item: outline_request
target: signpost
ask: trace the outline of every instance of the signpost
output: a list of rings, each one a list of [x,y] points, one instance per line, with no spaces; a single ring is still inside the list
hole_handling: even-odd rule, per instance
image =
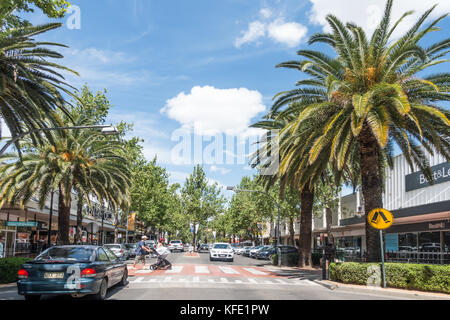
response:
[[[37,227],[38,225],[39,224],[35,221],[26,222],[22,221],[7,221],[6,224],[6,226],[17,227]]]
[[[381,250],[382,268],[383,288],[386,288],[386,280],[384,260],[384,248],[383,241],[382,230],[389,228],[392,225],[394,218],[392,213],[382,208],[376,208],[369,212],[367,219],[370,225],[374,228],[379,230]]]

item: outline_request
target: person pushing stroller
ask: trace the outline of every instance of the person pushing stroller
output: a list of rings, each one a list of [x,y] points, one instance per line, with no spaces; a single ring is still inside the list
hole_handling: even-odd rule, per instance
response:
[[[165,239],[161,238],[155,251],[153,248],[153,250],[157,257],[156,263],[150,266],[150,269],[154,270],[161,269],[165,270],[170,269],[171,269],[172,265],[166,258],[170,252],[165,246],[164,248],[164,240]]]

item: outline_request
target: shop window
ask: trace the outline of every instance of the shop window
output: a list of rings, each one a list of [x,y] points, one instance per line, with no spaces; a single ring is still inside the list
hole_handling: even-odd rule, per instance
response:
[[[399,251],[402,252],[417,251],[417,234],[415,233],[407,233],[405,234],[399,234],[398,237],[399,247]]]
[[[423,232],[419,233],[419,250],[422,251],[428,252],[441,251],[440,240],[440,232]]]
[[[448,253],[450,252],[450,231],[445,231],[444,233],[443,231],[444,240],[443,238],[444,242],[443,242],[444,244],[444,251]]]

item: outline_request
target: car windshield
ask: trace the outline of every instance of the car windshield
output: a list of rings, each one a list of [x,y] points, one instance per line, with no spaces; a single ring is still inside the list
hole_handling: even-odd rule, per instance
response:
[[[214,249],[229,249],[231,248],[230,245],[226,244],[215,244],[214,247]]]
[[[36,257],[35,261],[50,260],[58,260],[79,261],[93,261],[95,258],[95,252],[94,248],[78,247],[53,247],[48,249],[41,254],[37,257]]]
[[[121,245],[117,244],[118,245],[114,244],[108,244],[104,245],[104,246],[110,249],[120,249],[121,247]]]

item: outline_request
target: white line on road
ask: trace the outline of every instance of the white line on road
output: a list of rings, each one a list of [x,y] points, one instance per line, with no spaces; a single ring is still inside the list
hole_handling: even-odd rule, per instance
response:
[[[242,268],[245,270],[253,274],[258,275],[267,275],[267,273],[263,272],[253,268]]]
[[[221,278],[221,283],[229,283],[228,279],[224,278]]]
[[[255,284],[258,283],[255,279],[251,278],[248,278],[248,281]]]
[[[166,273],[179,273],[183,270],[183,266],[173,266],[171,270],[167,270]]]
[[[144,277],[139,277],[133,281],[134,283],[138,282],[142,282],[144,279]]]
[[[167,277],[162,281],[165,282],[170,282],[172,278],[173,277]]]
[[[235,270],[231,267],[221,266],[219,266],[219,269],[223,270],[221,271],[227,274],[239,274],[239,272]]]
[[[210,273],[210,272],[207,266],[195,266],[195,273]]]

